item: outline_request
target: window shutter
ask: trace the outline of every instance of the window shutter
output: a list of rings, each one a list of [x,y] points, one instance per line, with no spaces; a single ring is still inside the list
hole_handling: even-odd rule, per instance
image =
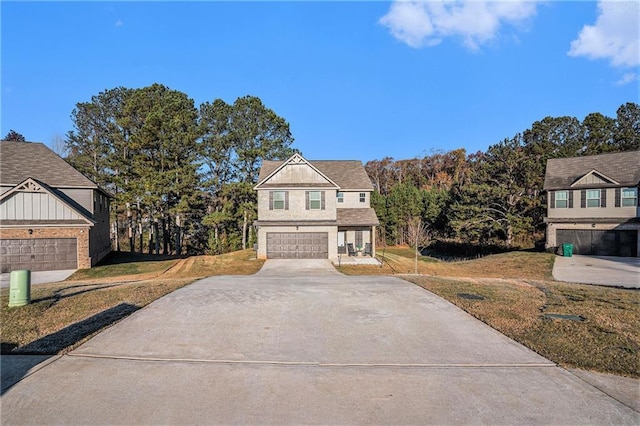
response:
[[[325,210],[325,191],[322,191],[321,194],[321,210]]]
[[[269,191],[269,210],[273,210],[273,191]]]
[[[555,207],[555,191],[551,191],[550,190],[549,195],[550,208],[554,209]]]
[[[573,208],[573,190],[569,190],[569,195],[568,206],[569,208]]]
[[[289,193],[287,190],[285,193],[285,210],[289,210]]]
[[[606,194],[607,192],[606,188],[600,190],[601,203],[600,207],[605,208],[606,208]]]
[[[582,190],[581,191],[581,208],[586,208],[586,190],[584,189]]]
[[[309,191],[305,191],[305,206],[306,210],[309,210],[310,206],[309,205]]]
[[[621,207],[621,189],[619,188],[615,188],[615,207]]]

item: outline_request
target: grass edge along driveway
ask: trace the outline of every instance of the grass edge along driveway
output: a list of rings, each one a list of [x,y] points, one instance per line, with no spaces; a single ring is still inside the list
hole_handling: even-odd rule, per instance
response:
[[[640,291],[554,282],[551,277],[554,256],[546,253],[511,252],[468,261],[444,262],[422,257],[419,262],[419,275],[398,275],[403,278],[444,298],[504,334],[562,366],[635,377],[639,377],[640,331],[634,326],[640,319]],[[60,354],[70,351],[100,331],[155,300],[201,277],[215,275],[253,274],[263,265],[251,249],[219,256],[201,256],[160,261],[126,262],[79,271],[66,282],[32,287],[32,304],[19,308],[7,308],[9,290],[5,289],[0,293],[2,323],[2,353]],[[414,267],[413,251],[406,248],[386,248],[387,261],[382,268],[373,266],[343,266],[337,269],[346,274],[367,275],[373,274],[394,275],[410,273]]]
[[[640,327],[640,291],[553,281],[552,272],[555,256],[549,253],[517,252],[504,253],[467,261],[449,262],[423,257],[418,262],[418,275],[414,275],[414,251],[408,248],[391,247],[385,249],[385,261],[382,267],[346,265],[337,269],[348,274],[394,274],[442,297],[497,330],[563,367],[576,368],[637,378],[640,377]]]
[[[64,354],[74,349],[102,330],[114,324],[157,299],[202,277],[217,275],[247,275],[255,273],[261,268],[263,261],[255,259],[255,252],[251,249],[218,256],[200,256],[183,259],[171,259],[157,260],[154,256],[115,254],[108,264],[78,271],[64,282],[38,285],[31,288],[31,303],[22,307],[8,308],[9,289],[0,289],[1,341],[2,354],[34,354],[43,355]]]

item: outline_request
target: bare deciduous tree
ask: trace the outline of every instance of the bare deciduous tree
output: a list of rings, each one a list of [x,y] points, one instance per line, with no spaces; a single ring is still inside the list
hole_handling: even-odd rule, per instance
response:
[[[424,223],[420,217],[412,217],[407,223],[407,240],[414,249],[415,251],[415,259],[414,264],[415,274],[418,275],[418,259],[419,247],[425,245],[429,241],[428,226]]]

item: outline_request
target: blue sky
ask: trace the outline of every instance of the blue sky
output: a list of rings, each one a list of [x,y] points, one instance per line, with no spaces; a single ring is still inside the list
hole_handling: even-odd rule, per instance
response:
[[[1,2],[1,137],[13,128],[30,140],[53,145],[72,129],[70,115],[76,103],[85,102],[98,92],[120,86],[135,88],[160,83],[189,95],[197,105],[220,97],[230,104],[240,96],[254,95],[289,122],[296,146],[308,159],[358,159],[364,162],[389,156],[399,160],[462,147],[473,153],[522,131],[547,116],[574,116],[581,120],[592,111],[614,116],[621,103],[639,101],[640,33],[639,2],[495,2],[459,1],[426,1],[380,2],[65,2]]]

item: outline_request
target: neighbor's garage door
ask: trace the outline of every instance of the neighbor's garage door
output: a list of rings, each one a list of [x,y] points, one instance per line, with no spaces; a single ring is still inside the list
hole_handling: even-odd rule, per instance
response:
[[[573,253],[585,255],[617,256],[632,257],[637,257],[637,231],[609,230],[611,231],[587,230],[557,230],[556,239],[559,246],[565,243],[572,243],[574,247]]]
[[[314,259],[319,258],[324,259],[328,258],[328,233],[292,232],[286,232],[282,233],[267,233],[267,258],[276,259]]]
[[[0,241],[0,259],[3,273],[21,269],[28,269],[32,271],[39,271],[73,269],[77,269],[77,242],[75,238],[61,238],[59,239],[4,239]]]

